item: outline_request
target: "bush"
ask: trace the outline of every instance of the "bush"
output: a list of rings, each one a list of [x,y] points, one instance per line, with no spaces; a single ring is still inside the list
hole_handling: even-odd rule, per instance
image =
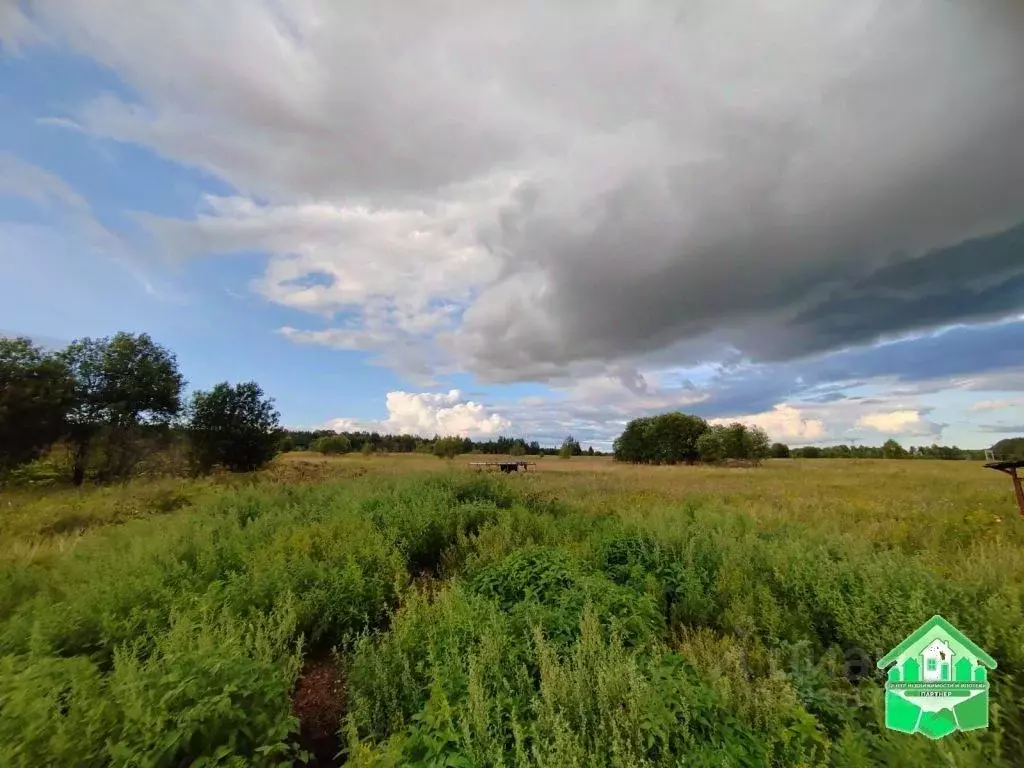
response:
[[[432,451],[434,455],[440,458],[453,459],[462,453],[464,445],[464,441],[460,438],[456,437],[446,437],[435,440]]]
[[[697,442],[701,460],[708,463],[717,463],[727,459],[747,460],[759,463],[770,455],[769,437],[765,431],[757,426],[749,427],[741,423],[735,422],[727,426],[713,424],[700,437]]]
[[[59,658],[0,656],[0,764],[12,766],[61,765],[97,766],[138,764],[172,766],[204,760],[220,762],[231,756],[235,765],[275,765],[295,752],[288,739],[298,726],[290,711],[289,695],[299,668],[300,649],[293,642],[293,619],[286,610],[249,623],[204,608],[175,614],[166,633],[158,636],[153,647],[145,651],[129,642],[117,648],[109,674],[83,657]]]
[[[319,452],[326,455],[332,455],[348,453],[351,449],[351,443],[348,438],[343,435],[337,435],[335,436],[325,436],[314,440],[310,446],[311,450]]]
[[[538,627],[554,642],[562,643],[576,638],[585,605],[593,605],[604,624],[615,629],[630,646],[648,644],[665,631],[664,621],[656,605],[648,596],[614,584],[563,551],[547,547],[519,549],[501,562],[483,569],[472,578],[468,586],[472,592],[495,601],[524,634],[528,635],[531,627]]]
[[[273,399],[265,398],[261,388],[254,381],[232,386],[225,382],[217,385],[209,392],[198,391],[194,394],[190,409],[189,433],[197,466],[202,471],[208,471],[215,466],[219,465],[236,472],[256,470],[270,461],[275,455],[280,438],[278,430],[279,414],[273,409]]]
[[[350,674],[349,762],[354,765],[604,765],[615,756],[614,765],[665,765],[763,765],[765,752],[756,735],[739,722],[680,655],[658,650],[644,656],[633,653],[603,627],[598,610],[587,608],[579,618],[568,647],[553,644],[539,628],[523,639],[513,620],[495,604],[453,587],[431,602],[416,596],[399,612],[392,630],[377,643],[367,639],[357,648]]]
[[[693,464],[700,458],[698,440],[708,429],[707,423],[699,417],[676,412],[635,419],[627,424],[623,434],[614,442],[614,456],[617,461],[626,461],[634,463],[672,464],[684,463]]]

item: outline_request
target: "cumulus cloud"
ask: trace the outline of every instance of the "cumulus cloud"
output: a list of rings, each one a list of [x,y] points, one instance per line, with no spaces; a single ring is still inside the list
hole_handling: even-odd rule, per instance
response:
[[[325,0],[124,4],[116,0],[32,0],[27,17],[2,4],[9,28],[49,35],[120,73],[139,101],[102,96],[60,116],[97,135],[140,144],[227,181],[238,195],[212,199],[194,220],[147,220],[169,249],[182,253],[266,251],[272,255],[256,290],[273,301],[311,313],[310,326],[290,333],[299,342],[391,349],[390,365],[418,352],[412,367],[455,366],[492,381],[547,379],[670,355],[676,365],[734,357],[776,362],[937,325],[1019,314],[1024,301],[1019,222],[1024,205],[1024,103],[1021,5],[1004,0],[981,3],[802,0],[781,6],[768,0],[666,3],[408,3],[338,4]]]
[[[885,412],[879,412],[867,414],[858,419],[856,425],[862,427],[889,434],[916,434],[922,432],[931,432],[919,411],[908,409]]]
[[[488,410],[483,404],[464,399],[461,391],[454,389],[446,393],[412,393],[397,391],[387,393],[386,400],[387,417],[382,422],[361,422],[357,420],[341,418],[330,421],[326,427],[340,431],[359,429],[375,430],[396,434],[412,434],[424,437],[440,436],[482,437],[495,436],[507,431],[512,425],[510,421],[499,414]]]
[[[726,424],[737,421],[764,429],[773,440],[803,444],[821,440],[827,433],[825,422],[820,418],[810,418],[799,409],[789,404],[779,404],[770,411],[725,419],[714,419],[711,423]]]

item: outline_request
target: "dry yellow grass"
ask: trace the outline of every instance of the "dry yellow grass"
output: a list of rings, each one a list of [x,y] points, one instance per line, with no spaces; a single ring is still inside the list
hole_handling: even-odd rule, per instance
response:
[[[753,524],[767,528],[798,524],[828,534],[874,541],[890,541],[906,548],[939,550],[949,547],[978,554],[1022,542],[1021,523],[1007,478],[974,462],[911,460],[772,460],[757,468],[722,468],[698,466],[637,466],[613,462],[609,457],[528,458],[536,463],[526,472],[511,476],[509,481],[597,513],[643,518],[656,517],[687,502],[706,508],[749,516]],[[164,478],[105,488],[17,490],[0,495],[0,557],[36,555],[54,549],[63,550],[94,528],[134,518],[174,512],[200,500],[241,485],[323,483],[360,475],[383,476],[444,472],[472,472],[469,462],[504,458],[465,455],[449,461],[422,454],[324,456],[306,451],[282,455],[267,469],[253,476],[218,476],[196,480]]]

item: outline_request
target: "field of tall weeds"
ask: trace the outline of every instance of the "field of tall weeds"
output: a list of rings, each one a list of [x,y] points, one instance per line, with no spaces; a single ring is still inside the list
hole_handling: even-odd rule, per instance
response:
[[[759,469],[629,468],[598,460],[548,461],[523,477],[479,475],[437,460],[345,457],[325,464],[291,458],[259,477],[149,484],[81,492],[41,491],[0,500],[0,766],[126,766],[346,764],[362,766],[1016,766],[1024,751],[1024,530],[1005,479],[966,462],[774,461]],[[935,740],[885,730],[878,659],[934,613],[941,613],[994,657],[989,728]],[[334,756],[305,754],[292,698],[307,659],[330,657],[341,673]]]

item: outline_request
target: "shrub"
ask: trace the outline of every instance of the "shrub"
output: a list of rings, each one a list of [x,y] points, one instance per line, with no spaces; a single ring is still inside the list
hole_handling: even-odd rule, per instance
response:
[[[455,437],[446,437],[435,440],[432,451],[434,455],[440,458],[453,459],[462,453],[464,442],[461,438]]]
[[[539,627],[553,642],[565,642],[575,638],[585,605],[593,605],[606,625],[620,632],[625,642],[631,645],[644,645],[664,633],[664,623],[655,603],[648,596],[615,584],[588,569],[584,564],[561,550],[548,547],[531,547],[514,552],[501,562],[484,568],[474,575],[469,584],[472,592],[495,601],[511,617],[522,632],[528,634],[530,627]]]
[[[142,764],[167,767],[195,761],[223,762],[230,757],[232,765],[276,765],[295,752],[288,739],[297,724],[290,712],[289,694],[299,668],[299,648],[292,643],[293,625],[287,610],[248,623],[202,608],[175,614],[166,633],[158,636],[153,648],[144,652],[129,642],[117,648],[109,673],[83,657],[59,658],[0,656],[0,764],[13,766],[62,765],[92,766]]]
[[[262,390],[254,381],[232,386],[225,382],[217,385],[209,392],[198,391],[194,394],[190,409],[189,433],[198,467],[205,472],[218,464],[233,471],[253,471],[268,463],[275,455],[279,441],[278,425],[279,415],[273,408],[273,400],[264,397]]]
[[[645,655],[636,655],[603,627],[597,608],[584,611],[568,645],[552,643],[539,628],[523,638],[512,617],[491,601],[472,596],[455,587],[431,602],[416,596],[397,615],[392,630],[377,643],[368,638],[357,647],[350,673],[349,762],[354,765],[602,765],[612,759],[622,765],[677,765],[684,759],[694,765],[762,765],[765,754],[757,735],[741,724],[681,656],[656,649]]]
[[[341,454],[348,453],[351,449],[351,443],[347,437],[343,435],[338,435],[334,436],[326,436],[318,438],[312,442],[310,449],[328,455]]]

